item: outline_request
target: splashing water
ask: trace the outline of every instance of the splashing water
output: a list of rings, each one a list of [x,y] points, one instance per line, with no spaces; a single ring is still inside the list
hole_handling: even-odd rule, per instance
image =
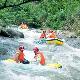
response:
[[[26,51],[27,49],[26,55],[27,57],[27,52],[29,57],[30,55],[31,59],[33,55],[34,55],[32,51],[35,46],[39,47],[40,50],[43,51],[46,58],[46,63],[58,63],[62,64],[62,68],[61,69],[57,69],[46,67],[48,66],[43,66],[35,64],[24,64],[26,65],[19,63],[21,64],[13,63],[8,63],[2,62],[2,59],[0,62],[0,80],[80,80],[80,49],[79,49],[69,46],[66,42],[65,40],[65,44],[61,46],[57,46],[44,44],[36,44],[35,45],[34,40],[39,38],[40,34],[41,33],[36,32],[35,28],[34,30],[18,30],[22,32],[23,32],[23,33],[25,37],[24,39],[14,39],[4,38],[6,39],[0,38],[1,43],[0,41],[1,47],[6,48],[7,48],[8,52],[7,52],[6,56],[8,56],[8,58],[15,54],[16,49],[20,43],[23,43],[25,47]]]

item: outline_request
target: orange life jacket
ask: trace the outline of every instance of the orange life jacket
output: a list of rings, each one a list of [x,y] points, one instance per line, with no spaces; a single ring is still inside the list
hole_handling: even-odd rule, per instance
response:
[[[20,53],[18,57],[18,59],[20,62],[24,61],[24,53]]]
[[[37,54],[37,58],[39,55],[41,57],[40,64],[43,65],[45,64],[45,58],[42,52],[40,52]]]
[[[53,31],[52,34],[48,37],[51,38],[56,38],[56,35]]]
[[[41,59],[40,64],[44,65],[45,63],[45,59],[42,53],[40,53],[41,57]]]

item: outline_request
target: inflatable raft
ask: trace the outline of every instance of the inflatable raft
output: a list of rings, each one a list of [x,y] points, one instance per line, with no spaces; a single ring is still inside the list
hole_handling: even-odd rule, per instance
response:
[[[56,39],[52,38],[47,38],[49,39],[45,39],[35,40],[34,43],[39,44],[50,44],[59,45],[63,45],[64,43],[61,39],[55,38]]]
[[[61,39],[54,39],[50,38],[52,39],[48,38],[50,39],[46,39],[46,43],[49,44],[61,45],[65,44],[64,43]]]

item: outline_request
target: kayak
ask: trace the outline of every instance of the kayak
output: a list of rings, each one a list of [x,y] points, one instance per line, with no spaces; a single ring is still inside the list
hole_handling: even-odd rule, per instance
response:
[[[14,63],[15,62],[16,64],[16,61],[12,59],[7,59],[5,60],[1,60],[4,62],[10,63]]]
[[[48,67],[53,68],[57,68],[55,69],[62,68],[62,65],[58,63],[55,63],[51,64],[47,64]]]
[[[51,38],[47,39],[46,38],[46,43],[49,44],[61,45],[65,44],[64,43],[61,39],[53,38],[49,39]]]
[[[53,68],[57,69],[62,68],[62,65],[58,63],[54,63],[50,64],[48,64],[44,65],[47,66],[49,68]],[[3,60],[3,62],[10,63],[15,63],[17,62],[12,59],[5,59],[7,60]]]

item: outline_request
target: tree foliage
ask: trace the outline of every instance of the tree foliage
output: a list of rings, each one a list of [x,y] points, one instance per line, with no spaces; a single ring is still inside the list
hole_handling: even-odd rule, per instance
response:
[[[19,23],[23,21],[26,22],[31,25],[34,25],[40,27],[47,27],[55,29],[70,29],[70,31],[73,27],[75,30],[74,24],[78,25],[79,27],[78,23],[75,23],[76,21],[77,16],[79,18],[78,21],[80,18],[80,0],[0,0],[0,21],[1,23],[0,23],[2,25],[1,22],[2,23],[4,23],[5,25],[12,24],[21,24]]]

